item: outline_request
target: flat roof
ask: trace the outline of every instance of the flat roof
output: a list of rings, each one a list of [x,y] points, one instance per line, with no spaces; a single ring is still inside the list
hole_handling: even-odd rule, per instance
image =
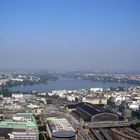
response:
[[[52,117],[48,118],[48,124],[52,132],[63,131],[71,131],[75,132],[75,130],[69,122],[64,118],[53,118],[55,117],[51,118]]]
[[[35,118],[32,113],[18,113],[17,112],[16,117],[20,117],[31,118],[32,122],[37,125],[36,119]]]
[[[0,128],[8,128],[21,129],[34,130],[38,130],[37,124],[35,119],[32,113],[18,113],[17,112],[16,117],[26,117],[27,119],[27,117],[32,119],[32,121],[15,121],[11,120],[3,121],[0,122]]]
[[[57,138],[72,138],[76,136],[75,132],[71,131],[59,131],[52,133],[52,137]]]

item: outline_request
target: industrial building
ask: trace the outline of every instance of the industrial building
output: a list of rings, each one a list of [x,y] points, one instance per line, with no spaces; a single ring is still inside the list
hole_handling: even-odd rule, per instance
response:
[[[99,104],[95,105],[89,103],[83,102],[81,103],[75,104],[71,104],[66,106],[66,109],[71,112],[73,116],[77,118],[79,120],[81,119],[86,122],[92,122],[107,121],[117,121],[121,119],[122,119],[122,117],[112,112],[109,112],[109,111],[105,109],[103,104]]]
[[[12,119],[13,120],[5,120],[0,122],[0,138],[6,140],[6,139],[15,140],[39,140],[39,134],[38,129],[35,118],[34,117],[31,113],[17,113],[15,118],[14,116]]]
[[[52,118],[48,118],[47,123],[47,130],[48,134],[51,139],[52,140],[76,140],[77,138],[75,131],[75,130],[68,121],[64,118],[60,118],[50,117]]]

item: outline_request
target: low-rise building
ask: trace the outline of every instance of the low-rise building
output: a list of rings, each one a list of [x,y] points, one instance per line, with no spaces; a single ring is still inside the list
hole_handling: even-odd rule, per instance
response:
[[[48,118],[47,122],[47,126],[45,127],[47,127],[47,131],[49,136],[52,140],[77,140],[77,136],[76,135],[75,130],[69,122],[64,118]]]
[[[102,98],[96,97],[83,97],[82,102],[87,102],[93,104],[105,104],[106,106],[107,102],[107,98],[103,98],[102,96]]]
[[[18,99],[22,99],[23,98],[23,94],[21,93],[17,94],[17,93],[14,94],[13,92],[12,97],[13,98]]]
[[[37,125],[36,121],[34,117],[31,113],[17,113],[15,118],[14,116],[12,120],[8,120],[2,121],[0,123],[0,132],[5,132],[5,136],[3,137],[9,137],[10,140],[26,140],[24,139],[29,140],[39,140],[39,134]],[[6,130],[8,131],[5,131]]]

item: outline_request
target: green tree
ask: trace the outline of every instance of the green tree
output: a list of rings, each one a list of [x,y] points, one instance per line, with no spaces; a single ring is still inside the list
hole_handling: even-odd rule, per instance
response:
[[[37,120],[37,124],[41,124],[41,121],[39,120]]]
[[[40,133],[39,136],[39,140],[44,140],[44,137],[42,133]]]
[[[75,99],[75,102],[79,102],[79,100],[77,96]]]
[[[0,92],[0,95],[3,95],[5,97],[11,97],[12,95],[12,93],[6,88],[2,88]]]
[[[107,104],[111,106],[114,106],[115,104],[114,99],[115,98],[111,97],[107,100]]]
[[[52,99],[47,99],[47,104],[52,104]]]
[[[39,131],[41,132],[42,131],[46,131],[46,125],[41,125],[43,126],[38,126]]]

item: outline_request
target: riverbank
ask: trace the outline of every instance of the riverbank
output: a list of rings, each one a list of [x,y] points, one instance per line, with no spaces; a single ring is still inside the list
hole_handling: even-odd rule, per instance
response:
[[[135,87],[136,85],[126,83],[112,82],[106,82],[94,81],[78,79],[66,78],[62,78],[62,77],[57,80],[53,82],[45,84],[43,83],[44,84],[28,85],[14,86],[8,89],[11,91],[16,92],[18,91],[23,92],[37,91],[38,92],[51,92],[52,90],[69,89],[69,90],[72,89],[83,89],[81,88],[87,89],[95,87],[109,88],[112,87],[114,88],[119,87],[123,87],[127,88],[131,87]]]

